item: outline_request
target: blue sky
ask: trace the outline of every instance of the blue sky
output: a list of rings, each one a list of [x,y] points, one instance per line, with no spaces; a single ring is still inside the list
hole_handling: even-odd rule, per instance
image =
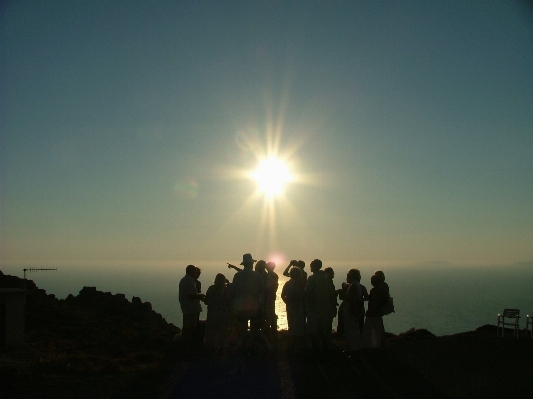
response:
[[[345,262],[397,264],[430,261],[482,264],[523,262],[533,260],[533,16],[526,3],[499,1],[238,2],[104,1],[10,1],[1,10],[0,265],[180,262],[239,260],[243,252],[252,252],[256,258],[307,259],[319,258]],[[257,166],[260,157],[274,151],[289,164],[297,179],[286,187],[282,196],[270,202],[256,193],[256,182],[243,176]]]

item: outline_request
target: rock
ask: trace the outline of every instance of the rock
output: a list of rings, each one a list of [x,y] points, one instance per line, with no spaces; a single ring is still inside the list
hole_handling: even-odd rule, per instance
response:
[[[97,292],[96,287],[90,287],[84,286],[78,295],[78,298],[84,300],[90,300],[94,298],[96,296]]]
[[[434,334],[429,331],[425,329],[419,329],[411,328],[409,330],[399,334],[396,337],[396,339],[401,340],[410,340],[429,339],[433,339],[437,337]]]
[[[35,352],[35,358],[40,360],[40,367],[64,368],[69,363],[68,372],[107,372],[147,366],[147,359],[152,359],[154,363],[169,355],[168,349],[175,335],[179,333],[180,329],[169,323],[159,314],[153,310],[150,302],[143,303],[140,298],[134,296],[131,303],[124,294],[97,291],[96,287],[83,287],[77,296],[69,294],[65,300],[59,300],[53,295],[48,295],[45,290],[38,289],[34,284],[28,284],[32,289],[26,303],[26,345]],[[21,278],[8,276],[1,274],[2,284],[16,287],[24,282]],[[147,355],[132,357],[130,355],[145,351]]]

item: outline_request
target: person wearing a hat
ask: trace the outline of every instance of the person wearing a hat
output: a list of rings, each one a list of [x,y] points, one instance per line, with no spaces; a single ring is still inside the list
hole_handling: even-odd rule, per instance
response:
[[[248,321],[251,321],[250,326],[253,333],[255,326],[259,324],[256,319],[260,316],[261,302],[264,291],[264,284],[260,274],[252,269],[255,261],[250,253],[243,254],[243,261],[239,264],[243,265],[243,269],[235,274],[231,286],[231,293],[233,309],[239,324],[240,335],[246,333],[248,325]]]

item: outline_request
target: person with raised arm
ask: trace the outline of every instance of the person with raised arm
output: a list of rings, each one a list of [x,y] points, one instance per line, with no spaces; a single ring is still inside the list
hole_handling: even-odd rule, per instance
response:
[[[297,261],[295,260],[291,260],[288,265],[283,272],[283,276],[288,277],[290,277],[290,270],[292,267],[297,265]]]
[[[283,273],[284,276],[289,277],[290,277],[290,273],[289,275],[290,270],[293,266],[297,267],[301,270],[300,283],[305,289],[305,287],[307,283],[307,280],[308,276],[304,269],[305,269],[305,261],[301,260],[291,260],[289,264],[286,268]]]

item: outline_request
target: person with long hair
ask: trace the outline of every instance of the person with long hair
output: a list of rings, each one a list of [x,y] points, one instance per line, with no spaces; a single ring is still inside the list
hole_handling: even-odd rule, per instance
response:
[[[371,278],[371,284],[373,287],[370,291],[369,295],[368,308],[366,315],[365,323],[363,329],[362,343],[364,348],[378,348],[382,345],[384,328],[382,318],[383,314],[382,309],[388,300],[388,292],[382,284],[382,280],[379,275],[374,274]]]

